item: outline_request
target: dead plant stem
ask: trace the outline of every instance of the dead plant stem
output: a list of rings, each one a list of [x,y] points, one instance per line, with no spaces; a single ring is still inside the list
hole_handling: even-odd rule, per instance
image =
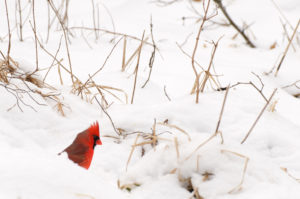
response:
[[[10,58],[11,42],[11,37],[10,26],[9,17],[8,13],[7,0],[5,0],[6,17],[7,19],[8,33],[9,39],[7,53],[7,59],[6,57],[7,66],[10,66]]]
[[[278,74],[279,70],[280,69],[283,62],[285,58],[291,44],[294,37],[296,33],[300,23],[300,19],[299,19],[297,24],[294,30],[290,40],[286,48],[280,61],[278,65],[275,73],[275,78]]]
[[[260,118],[264,112],[270,102],[275,94],[277,90],[278,89],[274,89],[273,93],[272,93],[267,102],[261,111],[257,118],[254,122],[253,124],[244,138],[241,143],[242,144],[245,142],[252,131]]]
[[[143,44],[144,42],[143,43],[144,37],[145,32],[144,30],[141,41],[139,48],[138,54],[136,67],[135,70],[135,76],[133,89],[132,93],[131,104],[133,104],[134,100],[135,91],[136,89],[136,85],[137,81],[138,73],[140,58],[141,53]]]

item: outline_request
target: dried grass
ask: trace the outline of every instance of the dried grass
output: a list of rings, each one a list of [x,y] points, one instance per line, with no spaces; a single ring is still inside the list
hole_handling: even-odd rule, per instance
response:
[[[29,73],[22,72],[19,66],[19,63],[14,60],[10,57],[8,62],[6,57],[1,53],[5,59],[0,59],[0,83],[2,82],[1,86],[5,88],[8,92],[14,96],[16,100],[16,104],[9,108],[8,111],[17,106],[22,113],[24,111],[21,107],[21,103],[25,106],[30,107],[32,110],[37,111],[31,105],[24,102],[23,97],[24,94],[28,95],[35,104],[40,105],[46,105],[40,103],[36,100],[32,94],[37,94],[46,100],[50,99],[57,104],[53,107],[63,116],[65,116],[63,109],[65,106],[58,97],[59,95],[56,89],[38,78],[35,74],[37,71],[32,72],[28,74]],[[21,84],[27,88],[23,90],[9,80],[14,79],[20,80],[20,84]],[[43,88],[49,89],[48,93],[44,93]],[[32,88],[31,84],[36,85],[36,88]]]
[[[241,157],[245,159],[245,161],[243,169],[242,177],[240,183],[235,187],[228,192],[229,193],[231,194],[239,191],[242,189],[242,185],[244,181],[245,175],[247,168],[249,160],[250,159],[246,156],[236,152],[228,150],[223,149],[222,151],[221,149],[221,153],[228,153]]]
[[[171,128],[174,128],[178,130],[180,132],[181,132],[186,135],[189,141],[191,141],[191,137],[190,136],[186,131],[179,127],[173,124],[159,122],[156,124],[164,126]]]

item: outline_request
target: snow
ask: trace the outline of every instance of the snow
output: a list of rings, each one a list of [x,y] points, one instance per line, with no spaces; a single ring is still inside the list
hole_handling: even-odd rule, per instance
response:
[[[61,68],[63,84],[61,86],[56,64],[50,71],[45,81],[51,88],[40,88],[30,82],[24,82],[17,78],[10,79],[9,88],[14,88],[38,90],[44,94],[55,94],[62,104],[63,116],[54,100],[32,92],[20,94],[19,109],[16,98],[0,79],[0,158],[0,198],[106,198],[179,199],[196,197],[187,187],[191,184],[204,199],[242,198],[287,199],[300,198],[300,153],[299,149],[300,135],[300,100],[292,95],[299,93],[300,89],[295,86],[284,88],[300,79],[300,47],[295,37],[293,43],[295,50],[291,47],[276,78],[273,73],[266,75],[278,61],[288,42],[284,34],[280,19],[284,20],[272,2],[268,0],[237,1],[233,0],[224,1],[231,16],[240,26],[244,22],[252,25],[246,33],[258,48],[247,47],[242,37],[232,38],[237,32],[230,26],[206,26],[200,38],[196,59],[204,68],[208,67],[212,50],[211,40],[216,41],[222,36],[214,60],[214,69],[222,87],[240,82],[253,82],[259,89],[263,88],[262,92],[267,99],[277,87],[276,94],[244,144],[240,144],[266,103],[261,94],[252,85],[239,85],[229,90],[220,127],[224,141],[223,145],[219,134],[197,150],[198,146],[211,137],[215,131],[224,98],[225,91],[216,91],[208,85],[199,96],[199,103],[195,104],[195,94],[190,94],[195,78],[190,58],[183,54],[176,44],[183,44],[182,49],[192,56],[196,36],[200,23],[196,23],[195,15],[189,2],[184,0],[165,6],[160,6],[153,1],[143,0],[94,0],[94,4],[99,6],[100,28],[131,35],[141,39],[143,30],[150,43],[150,18],[152,17],[154,39],[158,47],[150,80],[145,88],[140,88],[147,79],[149,71],[148,64],[153,48],[148,45],[143,45],[137,80],[134,103],[130,104],[134,80],[135,58],[125,71],[121,73],[123,39],[115,48],[103,69],[92,79],[99,85],[117,88],[123,91],[111,90],[119,99],[105,92],[105,97],[110,105],[107,110],[116,127],[124,131],[120,137],[115,133],[110,121],[90,95],[83,99],[73,92],[70,75]],[[110,35],[102,32],[96,41],[94,31],[86,31],[72,30],[69,47],[73,72],[83,83],[101,67],[114,45],[122,37]],[[91,167],[87,171],[67,159],[67,154],[56,155],[72,142],[78,133],[97,120],[99,121],[102,146],[96,146]],[[11,58],[18,63],[17,72],[29,74],[36,69],[34,36],[28,20],[24,25],[24,42],[20,42],[15,24],[15,1],[7,1],[12,35]],[[55,19],[47,44],[47,1],[36,1],[36,13],[37,35],[49,52],[55,55],[62,35],[59,24]],[[77,26],[93,27],[92,1],[70,1],[68,27]],[[298,0],[275,0],[276,3],[294,28],[299,18],[300,5]],[[0,50],[6,55],[8,43],[5,7],[3,1],[0,7]],[[38,47],[40,71],[34,77],[41,82],[54,59]],[[139,132],[137,143],[149,141],[146,136],[152,135],[154,120],[158,143],[154,147],[150,144],[135,147],[130,158],[132,148]],[[126,59],[130,57],[141,42],[127,37]],[[69,69],[64,37],[57,58]],[[214,20],[222,23],[225,19],[220,10]],[[194,7],[203,14],[202,4],[194,2]],[[30,11],[29,5],[23,12],[23,21]],[[269,49],[274,42],[278,43],[274,49]],[[293,30],[286,26],[290,36]],[[24,8],[28,1],[21,1]],[[215,6],[212,1],[211,15]],[[57,8],[60,1],[54,1]],[[242,186],[238,186],[244,176]],[[181,17],[188,17],[184,22]],[[272,104],[276,108],[271,111]]]

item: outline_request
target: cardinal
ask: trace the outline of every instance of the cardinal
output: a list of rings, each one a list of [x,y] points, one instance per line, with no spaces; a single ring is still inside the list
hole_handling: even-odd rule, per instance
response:
[[[60,153],[57,155],[59,155],[64,152],[68,153],[68,158],[73,161],[73,162],[86,169],[88,169],[89,168],[93,157],[94,149],[96,145],[102,145],[102,141],[100,140],[99,129],[99,125],[97,121],[96,122],[89,127],[89,128],[78,134],[72,144],[70,145]]]

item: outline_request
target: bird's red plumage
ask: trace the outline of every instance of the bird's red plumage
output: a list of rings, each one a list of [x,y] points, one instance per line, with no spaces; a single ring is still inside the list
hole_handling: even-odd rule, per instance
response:
[[[99,138],[99,126],[98,122],[96,122],[93,124],[88,128],[89,134],[98,136]]]
[[[78,134],[72,144],[67,147],[63,152],[67,152],[68,156],[69,159],[78,164],[78,165],[87,169],[89,168],[93,157],[94,150],[94,146],[97,145],[101,145],[102,143],[99,136],[99,126],[98,122],[96,122],[87,129],[84,131]]]

